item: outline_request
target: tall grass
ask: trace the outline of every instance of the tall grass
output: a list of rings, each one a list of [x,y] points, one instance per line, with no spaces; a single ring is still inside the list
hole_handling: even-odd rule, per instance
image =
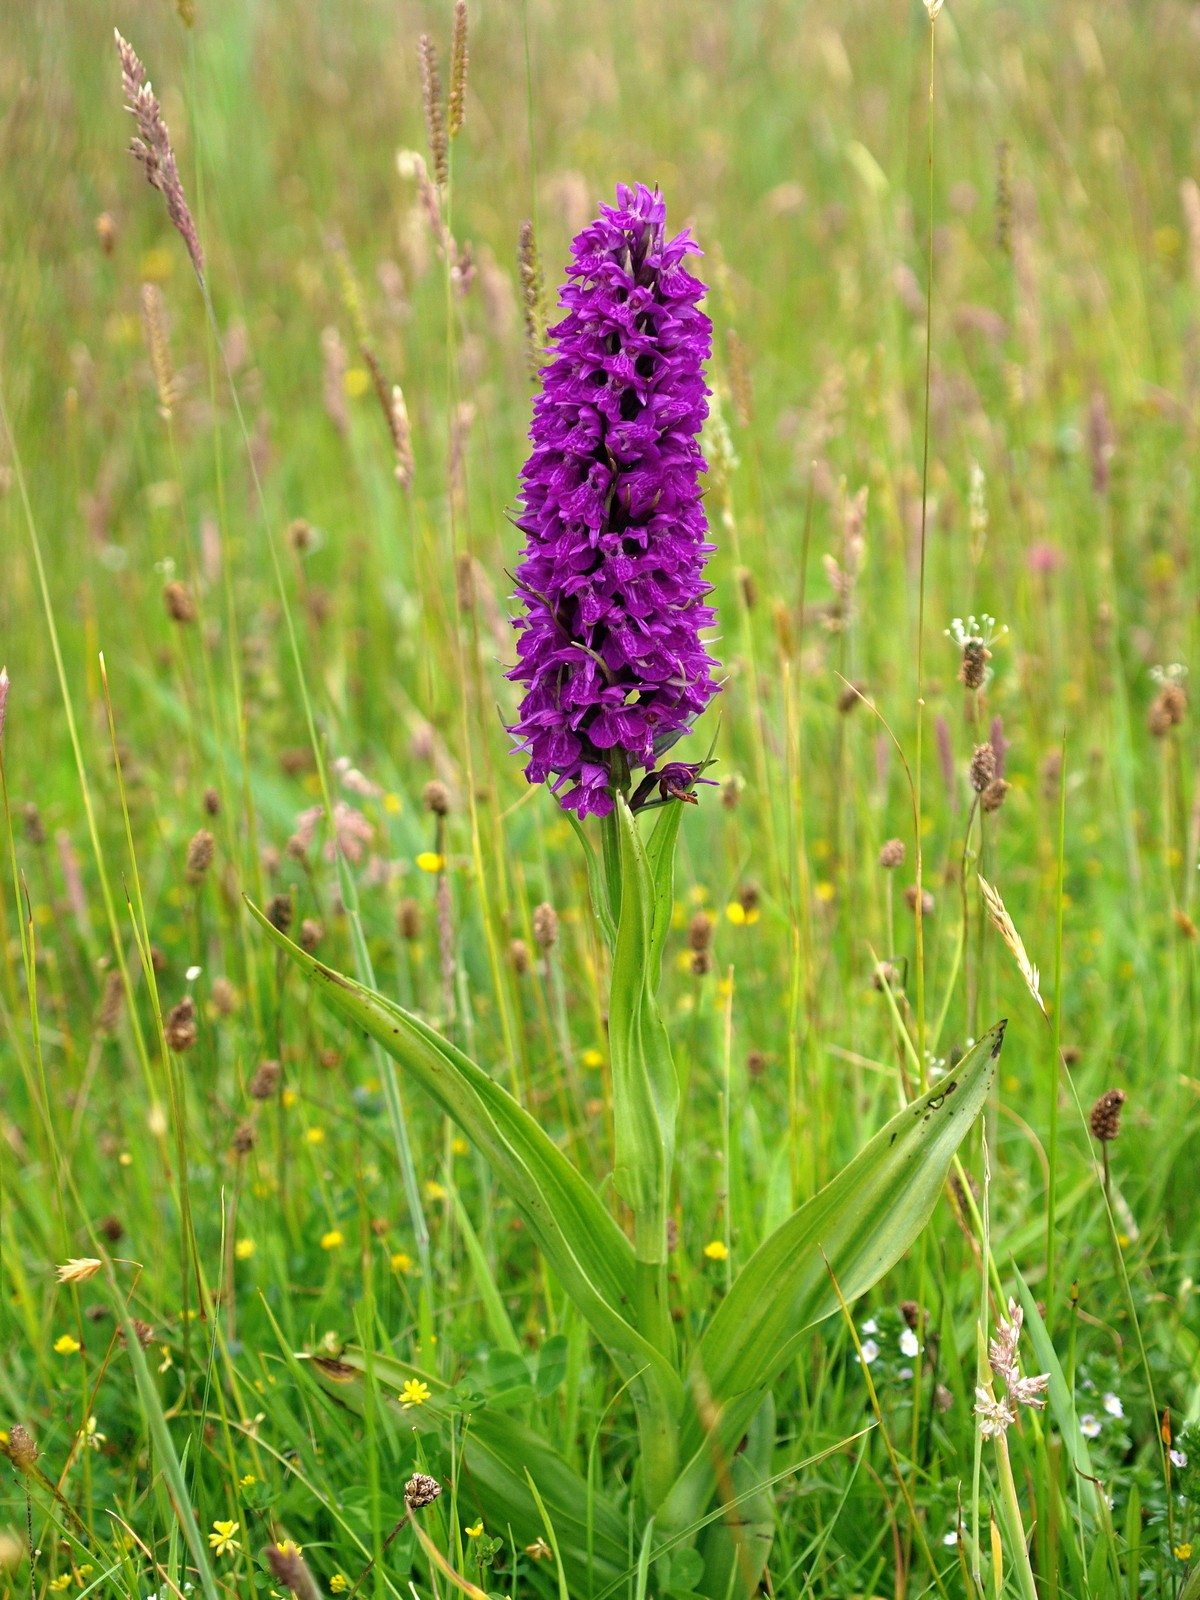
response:
[[[0,16],[0,652],[11,677],[2,750],[6,865],[0,881],[0,1428],[24,1423],[41,1452],[32,1473],[0,1461],[0,1581],[14,1594],[267,1590],[266,1544],[295,1540],[323,1592],[447,1593],[446,1564],[487,1593],[560,1594],[552,1500],[541,1548],[484,1525],[460,1455],[478,1414],[524,1422],[620,1508],[619,1528],[590,1527],[597,1571],[618,1543],[611,1593],[687,1591],[634,1516],[635,1413],[481,1160],[360,1035],[325,1014],[245,919],[245,891],[329,962],[389,992],[489,1068],[609,1194],[605,961],[570,829],[509,753],[511,508],[530,404],[515,249],[531,217],[549,290],[573,233],[621,178],[658,182],[704,244],[716,341],[709,505],[727,687],[702,731],[719,761],[683,832],[663,1004],[686,1078],[671,1279],[691,1342],[757,1244],[996,1015],[1011,1019],[992,1107],[919,1248],[846,1316],[814,1327],[777,1393],[770,1584],[777,1595],[1194,1595],[1198,1504],[1196,1210],[1198,754],[1193,712],[1163,719],[1161,667],[1196,664],[1195,316],[1200,275],[1193,95],[1200,35],[1182,3],[1008,6],[948,0],[933,31],[921,5],[477,6],[446,226],[475,256],[471,287],[438,250],[405,150],[426,150],[416,41],[426,31],[446,57],[454,8],[368,1],[334,11],[199,0],[193,28],[162,5],[87,14],[41,2]],[[211,319],[163,211],[127,157],[111,25],[136,41],[162,101],[205,248]],[[1025,1370],[1050,1373],[1049,1404],[1008,1431],[1011,1480],[973,1415],[981,1347],[1012,1294],[1025,1306]],[[963,688],[949,623],[988,611],[1004,625],[979,690]],[[976,891],[992,883],[1046,983],[1042,1017]],[[363,344],[410,415],[415,477],[403,488]],[[1003,752],[1004,803],[982,814],[966,773],[977,744]],[[1128,1096],[1103,1168],[1085,1113],[1111,1087]],[[447,1490],[401,1529],[410,1472],[433,1470]],[[163,304],[158,376],[142,327],[143,283]],[[445,1387],[404,1412],[391,1388],[420,1370]],[[58,1284],[54,1266],[79,1255],[113,1262],[91,1282]],[[446,1456],[414,1422],[445,1404],[456,1421]],[[687,929],[698,910],[712,918],[711,961],[697,971]],[[169,1013],[191,995],[197,1041],[172,1050]],[[216,859],[190,882],[187,843],[208,828]],[[936,160],[928,166],[930,43],[936,87]],[[541,905],[557,911],[557,941],[537,937]]]

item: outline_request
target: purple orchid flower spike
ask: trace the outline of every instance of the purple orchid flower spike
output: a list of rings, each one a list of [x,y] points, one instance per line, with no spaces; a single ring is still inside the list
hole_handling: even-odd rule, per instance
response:
[[[526,687],[514,733],[531,783],[550,782],[562,805],[580,816],[610,814],[617,789],[628,794],[631,770],[647,768],[689,727],[719,689],[701,632],[714,621],[703,570],[711,545],[698,481],[706,465],[697,438],[708,411],[703,365],[711,350],[711,323],[699,306],[705,287],[682,264],[697,248],[687,231],[668,238],[663,199],[644,185],[621,186],[616,201],[574,239],[560,305],[567,314],[554,328],[531,429],[532,450],[521,475],[522,512],[515,521],[527,538],[515,576],[520,603],[518,661],[508,676]],[[655,777],[665,797],[690,798],[697,769],[673,762]]]

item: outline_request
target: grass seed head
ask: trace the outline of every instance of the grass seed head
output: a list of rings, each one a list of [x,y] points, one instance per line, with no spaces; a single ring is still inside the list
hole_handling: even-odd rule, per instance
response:
[[[253,1099],[264,1101],[273,1097],[279,1089],[282,1076],[282,1068],[280,1062],[274,1059],[265,1059],[258,1066],[250,1081],[248,1092]]]
[[[208,829],[201,829],[193,836],[188,845],[186,857],[186,872],[188,883],[196,885],[203,881],[214,858],[215,850],[215,840],[213,835]]]
[[[468,62],[468,12],[466,0],[456,0],[452,41],[450,76],[447,112],[447,131],[450,139],[456,138],[465,123],[465,96]]]
[[[288,1540],[281,1543],[269,1545],[265,1552],[267,1561],[275,1578],[300,1600],[321,1600],[321,1593],[298,1547]]]
[[[173,1052],[181,1054],[189,1050],[196,1044],[198,1037],[195,1001],[188,994],[170,1009],[164,1022],[164,1032],[167,1045]]]
[[[169,617],[178,624],[185,625],[193,624],[197,619],[197,607],[191,592],[187,585],[180,580],[172,580],[165,585],[163,593],[164,603]]]
[[[421,75],[422,93],[428,139],[435,181],[439,188],[444,189],[449,182],[448,144],[442,104],[441,82],[436,49],[430,36],[422,33],[418,45]]]
[[[418,1472],[409,1479],[405,1486],[405,1501],[410,1510],[420,1509],[432,1503],[443,1492],[437,1480],[426,1474]]]
[[[32,1471],[37,1461],[38,1453],[34,1437],[24,1425],[17,1423],[9,1431],[7,1441],[3,1448],[5,1453],[19,1471],[27,1474]]]
[[[273,895],[267,904],[266,915],[271,925],[285,935],[291,927],[294,912],[291,896],[287,892]]]
[[[879,865],[886,870],[892,870],[902,865],[906,856],[906,848],[904,842],[898,838],[892,838],[885,842],[880,851],[879,858]]]
[[[1098,1142],[1105,1144],[1117,1138],[1119,1134],[1122,1109],[1127,1097],[1124,1091],[1119,1089],[1112,1089],[1102,1094],[1095,1102],[1089,1114],[1089,1125],[1092,1135]]]
[[[996,759],[994,750],[990,743],[984,743],[975,747],[969,767],[969,778],[971,786],[977,793],[983,794],[996,775]]]
[[[532,925],[535,942],[546,951],[557,943],[559,936],[559,921],[557,912],[549,902],[543,902],[534,909],[532,920]]]
[[[197,276],[203,280],[204,259],[198,235],[179,175],[170,135],[142,63],[131,45],[114,28],[114,35],[120,60],[126,106],[138,126],[129,151],[142,166],[148,182],[163,195],[170,220],[182,238]]]

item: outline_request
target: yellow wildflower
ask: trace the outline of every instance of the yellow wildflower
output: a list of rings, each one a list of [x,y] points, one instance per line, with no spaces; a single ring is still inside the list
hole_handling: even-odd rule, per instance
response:
[[[314,1145],[318,1145],[324,1142],[325,1138],[325,1132],[323,1128],[314,1126],[307,1129],[304,1134],[304,1138],[307,1143]]]
[[[208,1534],[208,1541],[215,1554],[219,1556],[239,1552],[241,1548],[240,1544],[233,1536],[239,1531],[240,1523],[232,1520],[214,1520],[213,1531]]]
[[[582,1061],[584,1066],[588,1068],[593,1069],[600,1067],[603,1063],[604,1057],[601,1051],[595,1048],[589,1048],[584,1051],[582,1055]]]
[[[255,1474],[251,1473],[246,1473],[238,1482],[238,1488],[245,1489],[251,1487],[258,1481]]]
[[[352,398],[357,398],[366,393],[371,384],[370,375],[365,368],[355,367],[350,367],[343,373],[343,388],[346,395]]]
[[[299,1097],[297,1093],[294,1089],[287,1088],[283,1090],[281,1097],[281,1102],[285,1110],[295,1106],[298,1101]]]
[[[426,1194],[429,1199],[436,1202],[446,1199],[448,1191],[441,1183],[435,1180],[427,1180],[425,1187]]]
[[[1185,1542],[1174,1547],[1174,1555],[1181,1561],[1185,1562],[1191,1559],[1192,1551],[1192,1546],[1190,1542]]]
[[[725,914],[728,921],[735,926],[743,926],[747,921],[747,914],[745,908],[737,901],[729,903],[726,907]]]
[[[235,1241],[234,1253],[237,1260],[245,1261],[251,1258],[255,1252],[255,1242],[249,1238],[242,1238]]]
[[[330,1579],[330,1588],[333,1593],[340,1593],[346,1591],[350,1586],[349,1580],[341,1572],[335,1572]]]
[[[466,1140],[460,1136],[455,1136],[451,1142],[451,1147],[452,1153],[458,1156],[465,1156],[469,1150],[469,1146]]]
[[[321,1236],[320,1244],[322,1249],[328,1251],[338,1248],[344,1241],[344,1237],[341,1231],[335,1228],[328,1231]]]
[[[445,866],[445,856],[439,853],[430,851],[423,851],[415,857],[416,864],[421,871],[431,874],[441,873]]]
[[[727,1259],[728,1253],[727,1247],[722,1240],[714,1239],[705,1245],[703,1254],[709,1259],[715,1261],[723,1261]]]
[[[406,1409],[412,1406],[424,1404],[431,1396],[432,1391],[422,1380],[410,1379],[405,1382],[401,1394],[401,1402]]]
[[[393,1271],[406,1274],[411,1271],[413,1264],[411,1256],[403,1251],[397,1251],[390,1256],[390,1265]]]
[[[72,1576],[70,1572],[60,1574],[60,1575],[49,1582],[48,1587],[51,1592],[60,1592],[69,1587],[72,1581]]]
[[[66,1355],[78,1352],[81,1348],[80,1343],[69,1334],[64,1333],[55,1342],[53,1348],[56,1353]]]
[[[468,1537],[472,1538],[476,1538],[482,1535],[483,1531],[483,1522],[482,1519],[471,1525],[464,1525],[464,1530]]]

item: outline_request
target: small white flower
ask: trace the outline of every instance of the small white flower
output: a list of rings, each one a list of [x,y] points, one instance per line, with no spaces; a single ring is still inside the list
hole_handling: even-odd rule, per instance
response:
[[[912,1358],[918,1355],[920,1347],[916,1334],[911,1328],[906,1327],[899,1336],[899,1345],[901,1353],[905,1356]]]
[[[942,1542],[944,1546],[952,1547],[958,1544],[960,1540],[960,1535],[957,1528],[951,1528],[943,1537]]]
[[[861,1325],[860,1332],[864,1335],[873,1335],[878,1331],[877,1322],[873,1318],[868,1320]]]
[[[1103,1407],[1108,1416],[1121,1419],[1124,1415],[1123,1406],[1119,1396],[1112,1392],[1104,1394]]]
[[[1186,1467],[1188,1459],[1186,1452],[1180,1449],[1172,1449],[1169,1453],[1171,1463],[1178,1469],[1182,1469]]]
[[[976,1390],[977,1402],[973,1410],[980,1419],[980,1433],[984,1439],[1002,1436],[1016,1419],[1016,1412],[1009,1404],[1007,1399],[999,1400],[994,1399],[985,1386],[977,1386]]]
[[[880,1347],[874,1339],[868,1338],[861,1346],[861,1359],[864,1364],[870,1365],[877,1359],[880,1353]]]
[[[1094,1414],[1086,1413],[1080,1419],[1080,1432],[1087,1438],[1096,1438],[1100,1434],[1102,1427],[1100,1420]]]
[[[911,1380],[913,1376],[913,1368],[906,1366],[898,1369],[897,1375],[900,1380],[905,1381]]]
[[[202,967],[198,965],[192,965],[187,968],[185,972],[185,979],[189,982],[193,982],[201,975]]]
[[[1180,663],[1173,663],[1166,665],[1156,665],[1149,668],[1151,679],[1161,687],[1168,685],[1180,685],[1188,672],[1187,665]]]

